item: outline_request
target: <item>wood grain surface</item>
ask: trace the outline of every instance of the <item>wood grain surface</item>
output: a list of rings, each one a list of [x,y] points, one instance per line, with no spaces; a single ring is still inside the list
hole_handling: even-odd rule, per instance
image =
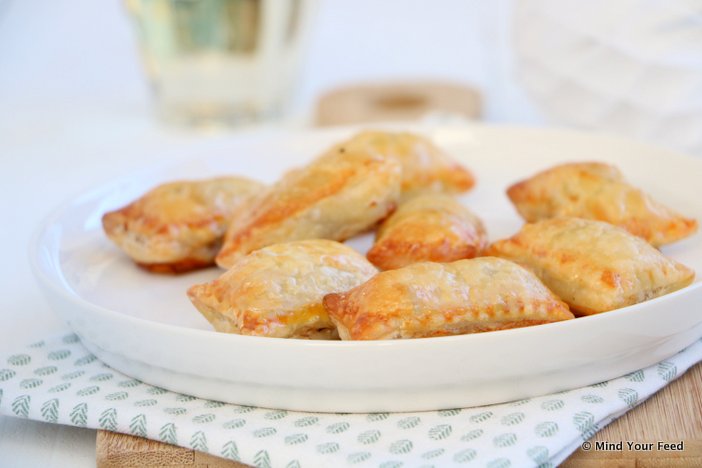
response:
[[[366,84],[339,88],[331,91],[322,96],[318,103],[316,113],[316,124],[320,126],[357,124],[378,122],[415,120],[424,116],[431,112],[438,112],[444,115],[459,116],[469,119],[478,119],[481,114],[481,94],[474,89],[463,85],[438,82],[421,82],[409,83],[402,82],[398,83]]]
[[[561,466],[567,468],[644,467],[702,467],[702,362],[689,370],[684,375],[632,410],[601,430],[589,441],[593,447],[588,452],[578,448]],[[622,451],[594,451],[596,441],[604,441],[613,443],[624,442]],[[655,447],[658,441],[675,443],[684,442],[684,450],[680,452],[672,451],[658,451]],[[629,451],[626,447],[626,441],[654,444],[654,450],[650,451]]]

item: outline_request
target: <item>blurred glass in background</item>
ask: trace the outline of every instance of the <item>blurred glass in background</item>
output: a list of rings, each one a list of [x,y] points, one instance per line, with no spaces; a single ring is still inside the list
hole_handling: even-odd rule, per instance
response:
[[[306,36],[317,0],[125,0],[135,24],[145,67],[153,89],[157,113],[165,121],[188,125],[205,126],[234,125],[278,117],[283,113],[297,80]]]
[[[537,105],[552,122],[619,133],[651,141],[702,156],[702,2],[697,0],[592,0],[585,2],[578,0],[517,0],[514,19],[514,50],[518,77]]]

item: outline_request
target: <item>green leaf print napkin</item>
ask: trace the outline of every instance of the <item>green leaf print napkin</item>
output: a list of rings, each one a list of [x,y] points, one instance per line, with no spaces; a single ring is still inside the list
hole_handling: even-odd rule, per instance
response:
[[[117,431],[191,448],[259,467],[291,467],[350,466],[387,468],[405,466],[458,466],[471,465],[495,468],[557,465],[582,443],[612,420],[637,405],[702,359],[702,339],[664,362],[610,381],[570,391],[503,404],[480,407],[415,413],[331,414],[295,412],[235,405],[201,399],[168,391],[128,377],[108,367],[83,347],[75,334],[67,334],[36,343],[8,357],[0,357],[0,414],[49,422]]]

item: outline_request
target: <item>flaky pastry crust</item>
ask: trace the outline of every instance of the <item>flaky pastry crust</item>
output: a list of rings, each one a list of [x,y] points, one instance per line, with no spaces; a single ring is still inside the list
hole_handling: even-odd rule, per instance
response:
[[[452,158],[427,138],[422,136],[406,132],[391,132],[371,130],[358,133],[348,140],[337,145],[336,150],[357,151],[365,151],[373,154],[396,157],[402,166],[402,177],[401,190],[403,199],[407,199],[425,191],[453,193],[465,192],[475,186],[475,178],[471,172]]]
[[[552,293],[529,271],[512,262],[492,257],[482,257],[442,264],[429,262],[418,263],[399,269],[381,272],[365,283],[345,293],[330,294],[324,297],[324,306],[343,340],[369,340],[428,337],[491,331],[554,322],[573,318],[566,305]]]
[[[679,263],[667,258],[645,241],[623,229],[604,222],[575,218],[556,218],[524,225],[520,232],[508,239],[497,241],[489,247],[486,253],[517,262],[529,268],[556,294],[568,304],[574,312],[585,315],[604,312],[634,304],[678,290],[690,284],[694,278],[694,271]]]
[[[238,334],[290,338],[332,339],[338,337],[336,329],[322,306],[322,296],[331,293],[345,291],[362,283],[378,272],[364,257],[345,245],[333,241],[317,239],[270,245],[237,260],[233,266],[219,278],[211,282],[194,286],[189,289],[188,296],[197,309],[207,318],[217,331]]]
[[[242,177],[223,177],[205,180],[172,182],[158,186],[125,207],[103,214],[102,221],[104,230],[108,237],[133,259],[136,263],[150,271],[162,273],[179,273],[212,264],[230,220],[235,212],[243,208],[255,193],[260,192],[265,186],[258,182]]]
[[[541,172],[530,178],[513,185],[507,190],[508,196],[524,219],[529,222],[556,217],[570,216],[605,221],[624,228],[633,234],[642,237],[654,246],[658,246],[674,242],[693,234],[697,229],[697,221],[683,216],[671,209],[657,202],[641,190],[627,183],[618,169],[611,165],[594,163],[570,163],[557,166]]]
[[[487,235],[481,220],[457,200],[449,195],[438,193],[426,193],[401,204],[397,211],[387,218],[380,226],[374,244],[367,254],[367,258],[375,265],[384,270],[394,269],[422,261],[449,262],[478,256],[487,245]]]
[[[251,211],[239,215],[226,235],[224,244],[216,259],[217,264],[224,269],[232,266],[237,259],[255,250],[272,244],[297,240],[321,238],[342,241],[372,227],[395,209],[399,197],[401,170],[399,162],[393,158],[356,151],[335,151],[322,156],[306,166],[289,172],[259,198]]]

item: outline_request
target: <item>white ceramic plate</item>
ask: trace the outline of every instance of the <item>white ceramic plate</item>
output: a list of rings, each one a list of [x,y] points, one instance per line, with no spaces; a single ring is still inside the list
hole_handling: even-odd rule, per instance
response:
[[[101,214],[130,201],[154,185],[168,180],[235,173],[273,182],[284,170],[304,162],[355,130],[350,128],[290,134],[261,134],[192,146],[190,159],[103,186],[69,202],[49,218],[34,241],[31,257],[35,273],[56,309],[92,352],[112,367],[151,384],[200,397],[241,404],[298,410],[343,412],[410,411],[472,406],[513,400],[591,384],[648,366],[676,353],[702,335],[702,284],[698,279],[693,285],[667,296],[605,314],[534,327],[463,336],[375,342],[323,342],[253,337],[216,333],[188,301],[184,292],[192,284],[215,278],[221,272],[215,268],[175,277],[149,274],[137,268],[104,237],[100,224]],[[503,192],[510,183],[556,163],[572,160],[599,160],[617,164],[631,181],[685,214],[702,220],[700,193],[702,161],[629,141],[568,131],[473,126],[457,128],[414,128],[428,135],[477,173],[478,187],[462,199],[485,220],[492,240],[516,233],[522,224]],[[702,235],[698,234],[663,250],[666,254],[702,273]],[[361,250],[370,245],[369,236],[351,242]]]

